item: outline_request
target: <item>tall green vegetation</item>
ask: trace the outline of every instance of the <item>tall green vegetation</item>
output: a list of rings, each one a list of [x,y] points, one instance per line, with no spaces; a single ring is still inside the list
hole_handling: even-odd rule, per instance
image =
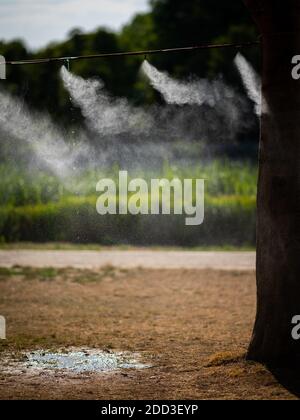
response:
[[[100,178],[109,177],[118,180],[118,167],[104,173],[91,171],[63,183],[55,177],[43,172],[27,173],[4,165],[0,165],[0,176],[2,181],[0,185],[0,240],[7,242],[24,241],[44,242],[53,241],[63,241],[81,243],[152,245],[204,246],[255,246],[255,236],[256,169],[251,164],[215,161],[210,163],[186,168],[175,167],[166,163],[160,172],[140,171],[130,173],[131,178],[138,176],[148,180],[153,176],[172,180],[174,177],[198,179],[202,178],[206,179],[205,214],[205,223],[201,226],[185,227],[184,217],[178,216],[99,216],[96,211],[97,195],[95,189],[96,184]]]
[[[96,185],[99,179],[112,178],[117,182],[120,170],[117,166],[105,171],[89,170],[63,182],[50,173],[34,170],[33,172],[3,164],[0,167],[0,206],[12,206],[16,207],[62,201],[67,197],[91,197],[96,196]],[[139,177],[149,181],[153,178],[165,178],[171,180],[175,178],[184,179],[206,179],[206,193],[211,197],[237,196],[242,197],[255,197],[257,173],[255,166],[250,163],[244,162],[240,163],[227,160],[223,161],[217,160],[209,163],[198,163],[188,167],[182,167],[171,165],[166,162],[160,170],[138,170],[128,172],[131,178]]]

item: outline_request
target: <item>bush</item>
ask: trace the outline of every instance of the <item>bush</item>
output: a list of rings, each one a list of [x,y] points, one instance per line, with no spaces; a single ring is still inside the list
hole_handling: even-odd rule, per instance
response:
[[[255,245],[255,203],[257,171],[256,167],[247,162],[217,161],[202,163],[170,165],[167,161],[159,170],[137,170],[129,175],[142,178],[148,181],[152,178],[206,179],[205,187],[206,193],[206,211],[204,225],[196,227],[187,227],[183,216],[99,216],[96,211],[96,184],[100,178],[108,178],[117,179],[119,170],[117,166],[109,169],[102,173],[98,171],[85,171],[75,178],[63,182],[56,177],[43,171],[30,171],[6,165],[0,165],[0,240],[9,242],[18,241],[40,242],[59,241],[82,243],[149,245],[196,246]]]
[[[96,212],[96,197],[70,197],[55,203],[42,204],[19,207],[8,206],[0,208],[0,235],[6,242],[27,241],[39,242],[58,241],[80,243],[96,243],[104,245],[129,244],[136,245],[208,246],[210,245],[255,246],[255,196],[221,196],[219,197],[206,197],[205,221],[203,225],[191,227],[185,225],[185,216],[151,216],[113,215],[101,216]]]

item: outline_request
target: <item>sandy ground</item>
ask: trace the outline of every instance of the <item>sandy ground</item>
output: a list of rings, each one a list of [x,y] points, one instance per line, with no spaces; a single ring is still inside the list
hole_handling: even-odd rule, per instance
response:
[[[0,251],[0,266],[5,267],[11,267],[15,265],[37,267],[53,267],[57,268],[70,267],[85,269],[96,269],[104,267],[108,265],[129,269],[140,267],[142,268],[169,269],[205,269],[228,270],[254,270],[255,266],[255,252],[202,252],[180,251],[156,251],[146,250],[124,251],[50,251],[28,250],[17,250],[3,251]]]
[[[0,374],[0,399],[151,399],[289,399],[294,398],[264,367],[245,361],[244,356],[251,334],[255,311],[255,275],[253,271],[171,270],[134,269],[128,270],[107,267],[100,270],[55,269],[26,269],[0,270],[0,314],[7,318],[8,339],[0,342],[0,354],[2,367],[8,354],[20,359],[20,352],[25,350],[69,348],[73,346],[139,352],[146,363],[151,363],[153,367],[145,370],[135,370],[110,374],[95,374],[62,376],[59,372],[51,376],[46,374],[32,375],[25,370],[20,374]]]

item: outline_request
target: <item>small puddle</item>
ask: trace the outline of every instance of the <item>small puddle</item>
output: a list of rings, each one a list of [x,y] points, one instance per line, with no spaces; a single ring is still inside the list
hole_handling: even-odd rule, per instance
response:
[[[24,353],[22,362],[8,358],[3,364],[0,370],[13,373],[21,372],[31,374],[49,374],[59,371],[63,374],[74,373],[72,374],[93,373],[106,373],[132,369],[138,370],[150,368],[152,366],[141,361],[141,355],[137,353],[121,352],[110,352],[91,349],[77,349],[73,348],[68,351],[64,350],[60,350],[56,352],[50,351],[37,351]]]
[[[151,367],[138,361],[140,355],[129,353],[96,351],[94,350],[74,351],[76,350],[65,353],[61,352],[56,353],[52,352],[39,351],[28,353],[26,355],[25,367],[42,370],[61,370],[70,371],[76,373],[97,373],[110,372],[125,369],[143,369]]]

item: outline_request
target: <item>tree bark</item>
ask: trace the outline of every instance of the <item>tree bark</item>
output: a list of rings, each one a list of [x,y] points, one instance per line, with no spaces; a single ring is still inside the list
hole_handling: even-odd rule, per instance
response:
[[[244,0],[258,26],[261,36],[263,53],[262,86],[263,101],[266,105],[261,122],[257,216],[257,315],[253,335],[247,358],[275,367],[300,366],[300,341],[295,341],[292,337],[292,318],[296,315],[300,315],[300,81],[295,81],[292,77],[292,57],[300,54],[300,0]]]

